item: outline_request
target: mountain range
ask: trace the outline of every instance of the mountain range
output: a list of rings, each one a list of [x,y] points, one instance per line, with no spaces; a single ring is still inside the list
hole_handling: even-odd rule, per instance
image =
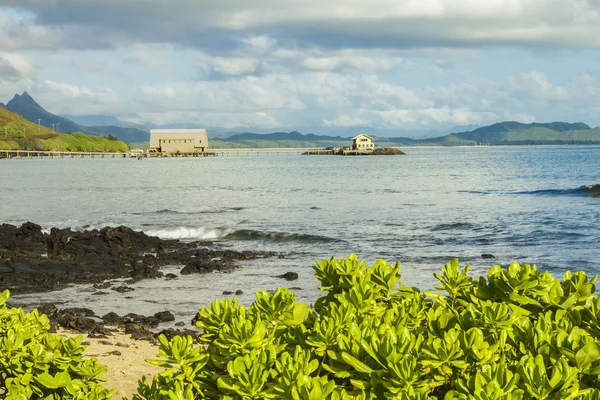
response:
[[[440,145],[445,146],[468,145],[548,144],[600,144],[600,128],[593,128],[582,122],[571,123],[565,122],[535,123],[526,124],[513,121],[506,121],[482,127],[468,125],[465,131],[446,134],[435,137],[420,138],[376,136],[367,130],[374,138],[378,146]],[[36,124],[62,132],[79,132],[99,136],[111,136],[128,143],[148,142],[149,138],[149,129],[144,126],[123,122],[111,115],[66,116],[58,116],[47,111],[26,92],[21,95],[16,94],[6,105],[0,103],[0,107],[5,108]],[[239,133],[231,132],[227,133],[219,132],[211,135],[211,148],[282,147],[307,147],[348,146],[352,142],[350,137],[308,134],[293,131],[290,132],[256,133],[250,132]]]
[[[26,91],[22,95],[16,94],[6,105],[0,104],[4,108],[19,115],[28,120],[35,123],[58,132],[67,133],[79,132],[99,136],[107,136],[111,135],[127,143],[138,142],[144,142],[149,140],[149,132],[136,128],[119,126],[117,118],[105,118],[96,118],[91,120],[100,122],[99,126],[85,126],[75,122],[71,119],[56,115],[46,110],[39,104]],[[115,124],[104,125],[104,122],[116,122]]]
[[[600,144],[600,128],[592,128],[588,125],[580,122],[575,123],[559,122],[526,124],[512,121],[506,121],[464,132],[453,133],[439,137],[418,139],[402,137],[381,137],[373,136],[374,140],[378,146],[400,146],[433,145],[452,146],[530,144]],[[279,132],[267,134],[243,133],[211,141],[211,147],[216,148],[247,147],[322,147],[333,146],[338,147],[351,145],[351,139],[338,136],[332,136],[308,134],[304,135],[298,132]]]

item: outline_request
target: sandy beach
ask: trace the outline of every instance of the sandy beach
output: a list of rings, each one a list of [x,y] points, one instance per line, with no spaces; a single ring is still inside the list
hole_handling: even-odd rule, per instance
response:
[[[146,376],[150,381],[153,376],[162,371],[160,367],[154,366],[145,362],[146,359],[153,359],[158,357],[158,346],[148,341],[131,339],[129,335],[119,332],[105,339],[91,338],[83,333],[84,345],[88,347],[86,357],[96,357],[101,364],[108,366],[108,370],[104,377],[106,381],[104,387],[115,390],[113,398],[118,399],[125,397],[131,399],[132,395],[137,393],[137,382],[142,376]],[[61,329],[57,333],[64,337],[74,337],[82,334]]]

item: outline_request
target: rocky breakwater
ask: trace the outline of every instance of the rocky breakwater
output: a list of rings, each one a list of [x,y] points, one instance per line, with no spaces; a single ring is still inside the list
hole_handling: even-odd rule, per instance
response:
[[[134,280],[158,278],[164,277],[160,267],[167,265],[182,265],[181,274],[202,273],[217,271],[226,272],[239,268],[239,261],[277,256],[277,253],[246,251],[241,252],[224,249],[211,242],[184,242],[176,240],[165,240],[138,232],[124,226],[79,232],[68,229],[53,228],[47,233],[38,225],[27,221],[19,227],[7,224],[0,225],[0,291],[8,289],[14,294],[51,291],[63,288],[71,284],[95,283],[100,288],[103,281],[119,278],[130,278]]]

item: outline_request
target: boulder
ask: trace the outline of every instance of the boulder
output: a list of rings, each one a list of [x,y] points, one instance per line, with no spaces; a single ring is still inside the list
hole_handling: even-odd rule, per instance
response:
[[[298,280],[298,274],[295,272],[285,272],[287,273],[277,276],[277,278],[282,278],[288,281]]]

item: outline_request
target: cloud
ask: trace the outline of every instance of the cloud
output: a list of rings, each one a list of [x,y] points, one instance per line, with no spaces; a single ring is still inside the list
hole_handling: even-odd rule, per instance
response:
[[[132,61],[142,66],[158,70],[164,70],[169,64],[169,60],[165,55],[165,45],[147,44],[137,44],[128,47],[126,50],[128,55],[128,60]]]
[[[569,100],[569,92],[565,87],[556,86],[550,82],[544,72],[534,71],[521,73],[520,76],[510,78],[509,80],[512,90],[518,92],[525,92],[531,96],[539,99],[550,100]]]
[[[214,70],[218,73],[226,75],[250,75],[258,71],[258,61],[253,59],[233,58],[217,58],[214,62]]]
[[[69,83],[60,82],[49,80],[35,80],[29,88],[27,89],[38,102],[49,111],[55,114],[90,115],[101,114],[122,114],[117,110],[124,110],[125,106],[128,102],[116,93],[113,89],[105,87],[91,87],[74,85]]]
[[[524,121],[571,120],[600,121],[600,92],[597,50],[600,45],[600,2],[596,0],[374,0],[310,0],[299,2],[267,0],[243,1],[145,0],[142,8],[139,1],[101,0],[1,0],[0,19],[0,93],[5,99],[26,89],[53,112],[125,115],[136,114],[154,124],[193,121],[198,124],[233,128],[308,127],[335,130],[365,125],[375,128],[442,129],[458,124],[486,124],[509,118]]]
[[[135,122],[147,124],[153,124],[157,126],[163,126],[171,124],[181,123],[196,124],[202,127],[218,127],[226,129],[247,128],[275,128],[282,125],[274,117],[264,112],[235,112],[231,113],[223,112],[191,112],[169,111],[168,112],[146,113],[141,113],[134,118],[129,118],[130,122]]]
[[[177,0],[166,2],[159,0],[145,0],[143,8],[136,2],[93,0],[63,0],[56,2],[33,0],[5,0],[4,6],[18,11],[22,16],[0,35],[34,47],[55,47],[98,48],[117,47],[131,43],[169,43],[219,52],[239,45],[239,36],[255,37],[254,44],[266,48],[270,45],[266,38],[274,36],[279,44],[306,47],[319,46],[332,49],[353,48],[412,48],[506,46],[550,46],[568,48],[596,48],[600,46],[600,4],[595,0],[463,0],[375,0],[367,2],[359,0],[310,0],[302,2],[224,0],[217,2],[210,0]]]
[[[0,52],[0,81],[12,81],[14,82],[33,77],[36,71],[34,66],[22,55],[13,53],[6,53]]]
[[[369,121],[360,118],[354,117],[345,116],[341,116],[333,120],[324,120],[323,125],[327,127],[352,127],[367,126],[370,124]]]

